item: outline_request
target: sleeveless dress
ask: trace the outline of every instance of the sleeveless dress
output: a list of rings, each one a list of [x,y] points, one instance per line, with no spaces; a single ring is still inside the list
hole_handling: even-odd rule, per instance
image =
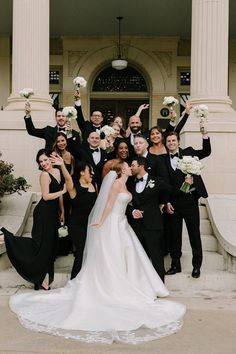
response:
[[[57,240],[59,202],[59,198],[52,200],[44,201],[42,197],[36,206],[33,213],[33,225],[31,234],[32,238],[26,237],[14,236],[13,234],[4,228],[3,229],[7,254],[13,266],[20,275],[25,279],[30,282],[41,285],[46,275],[49,274],[49,283],[53,282],[54,272],[54,264]],[[49,174],[51,181],[49,187],[49,192],[54,193],[59,191],[63,188],[61,185],[52,174]]]
[[[133,344],[138,344],[159,338],[174,333],[181,328],[183,316],[185,312],[185,306],[175,302],[159,299],[159,297],[165,297],[170,294],[156,272],[132,229],[128,224],[125,214],[127,204],[131,199],[131,195],[127,193],[119,193],[111,211],[100,228],[88,234],[82,269],[75,279],[69,281],[65,287],[48,292],[27,293],[13,295],[10,299],[10,307],[18,316],[22,324],[27,328],[87,342],[111,343],[115,341]]]
[[[83,255],[86,239],[88,222],[88,218],[96,200],[97,194],[96,192],[89,192],[87,188],[82,187],[79,183],[75,183],[76,192],[76,196],[70,200],[71,206],[71,214],[68,221],[68,227],[69,233],[72,238],[73,243],[75,248],[75,258],[71,274],[71,278],[74,278],[79,272],[81,268],[82,264]]]

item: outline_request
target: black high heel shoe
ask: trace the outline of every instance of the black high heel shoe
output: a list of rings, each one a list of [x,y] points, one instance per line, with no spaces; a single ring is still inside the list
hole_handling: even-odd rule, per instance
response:
[[[51,287],[45,288],[44,286],[36,284],[34,284],[34,290],[43,290],[47,291],[51,290]]]

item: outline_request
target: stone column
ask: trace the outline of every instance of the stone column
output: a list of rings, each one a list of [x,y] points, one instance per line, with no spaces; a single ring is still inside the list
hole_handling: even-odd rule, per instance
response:
[[[207,104],[211,112],[231,112],[231,101],[228,96],[228,44],[229,10],[229,0],[192,0],[192,24],[191,47],[191,101],[195,104],[203,103]]]
[[[15,110],[22,109],[22,99],[19,95],[19,91],[26,87],[33,88],[35,94],[31,100],[32,104],[34,110],[48,110],[52,109],[51,104],[51,100],[49,94],[49,0],[13,0],[13,30],[12,73],[12,92],[8,100],[7,110]]]

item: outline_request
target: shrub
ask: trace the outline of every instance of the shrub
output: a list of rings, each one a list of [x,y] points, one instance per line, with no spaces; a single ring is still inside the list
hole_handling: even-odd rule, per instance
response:
[[[24,177],[21,177],[15,178],[12,173],[14,169],[13,168],[13,164],[11,163],[6,162],[0,159],[0,198],[1,197],[5,194],[11,194],[16,192],[20,194],[21,191],[26,191],[30,186],[27,182]],[[0,152],[0,157],[1,159],[2,154]]]

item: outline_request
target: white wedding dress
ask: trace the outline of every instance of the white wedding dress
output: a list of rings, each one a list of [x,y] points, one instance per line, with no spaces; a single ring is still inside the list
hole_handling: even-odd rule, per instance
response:
[[[169,292],[157,274],[136,236],[127,221],[125,214],[127,204],[131,199],[131,195],[127,193],[119,193],[111,212],[100,228],[88,227],[88,235],[82,269],[75,279],[69,281],[65,287],[47,292],[43,291],[25,293],[13,295],[10,299],[10,307],[17,315],[22,324],[27,328],[48,333],[91,343],[96,342],[106,343],[119,342],[136,344],[156,339],[176,332],[181,327],[185,309],[184,305],[170,301],[159,299],[168,296]]]

